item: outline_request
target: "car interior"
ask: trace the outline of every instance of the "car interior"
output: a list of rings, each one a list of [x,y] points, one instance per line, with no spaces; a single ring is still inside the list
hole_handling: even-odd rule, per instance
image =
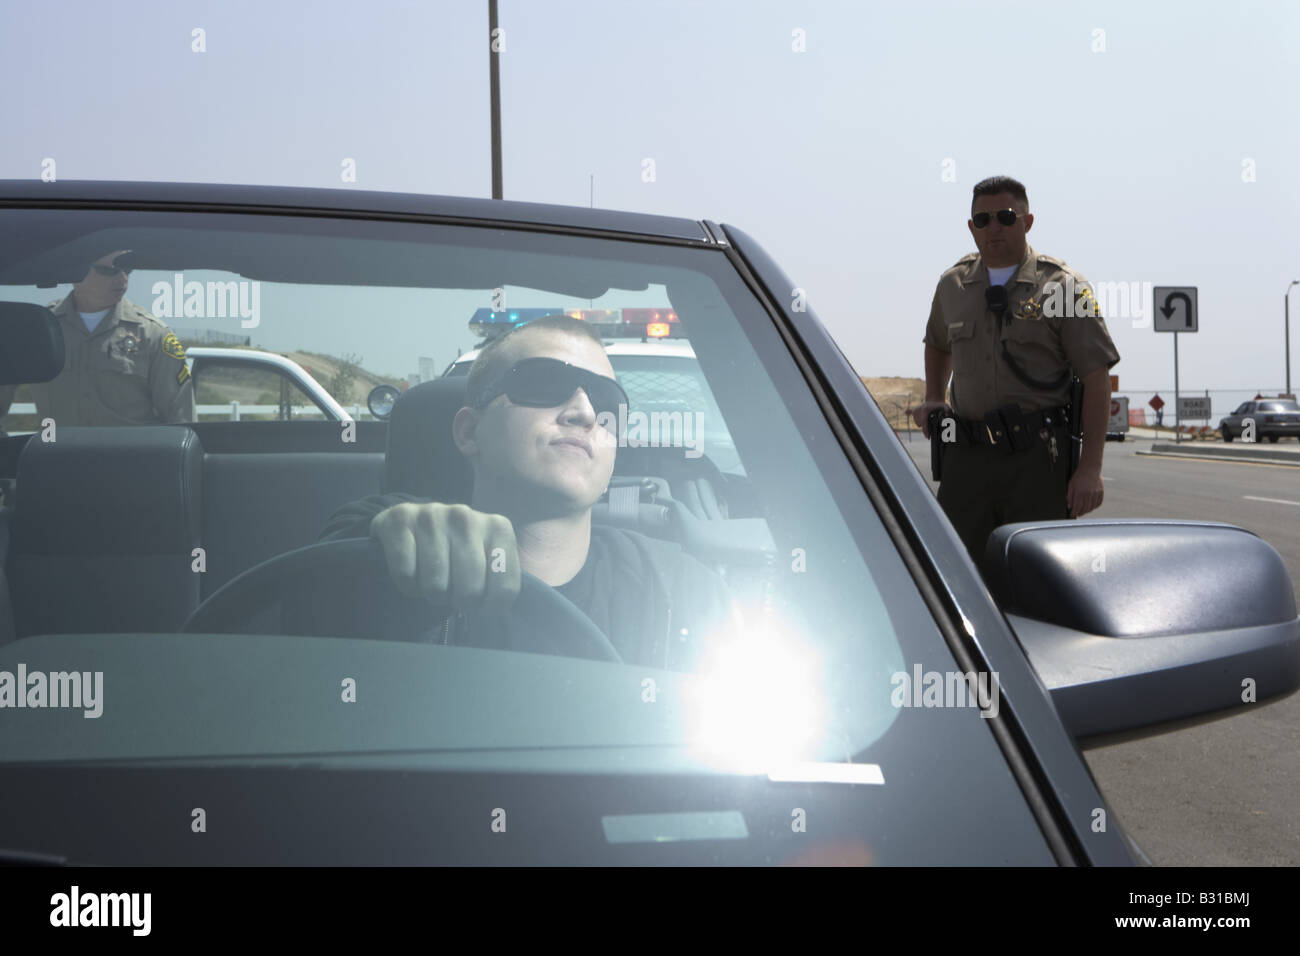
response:
[[[0,511],[0,643],[41,633],[175,632],[223,586],[269,559],[314,544],[336,509],[369,495],[399,492],[448,503],[469,501],[472,475],[451,439],[451,420],[464,401],[465,377],[448,377],[419,384],[401,395],[387,422],[356,422],[354,442],[341,442],[337,422],[205,422],[106,429],[61,427],[50,437],[40,433],[0,437],[0,475],[5,499]],[[676,449],[620,448],[610,489],[593,510],[593,519],[675,542],[726,576],[737,596],[758,594],[776,550],[743,476],[723,475],[706,456],[687,458]],[[62,366],[62,337],[51,312],[36,305],[0,302],[0,323],[14,347],[3,354],[3,382],[49,380]],[[249,617],[247,630],[275,634],[282,625],[273,611]]]

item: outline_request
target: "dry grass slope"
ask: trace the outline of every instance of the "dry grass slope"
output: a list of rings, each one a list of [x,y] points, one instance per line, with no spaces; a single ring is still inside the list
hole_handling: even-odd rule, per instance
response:
[[[905,409],[919,405],[924,399],[925,385],[921,378],[892,377],[870,378],[862,377],[862,381],[892,427],[902,429],[907,427]]]

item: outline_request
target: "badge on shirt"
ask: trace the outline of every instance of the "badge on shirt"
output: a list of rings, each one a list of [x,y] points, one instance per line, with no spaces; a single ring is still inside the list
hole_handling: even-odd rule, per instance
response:
[[[129,359],[135,358],[140,352],[143,346],[143,333],[139,326],[123,323],[108,344],[109,354]]]
[[[1023,301],[1013,314],[1015,319],[1038,320],[1042,318],[1042,304],[1036,300],[1031,296]]]

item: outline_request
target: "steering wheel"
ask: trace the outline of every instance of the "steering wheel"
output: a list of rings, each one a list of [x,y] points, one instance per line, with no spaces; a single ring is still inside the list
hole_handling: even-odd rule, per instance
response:
[[[375,602],[378,595],[404,604],[403,613],[427,619],[434,606],[424,599],[401,597],[392,586],[380,543],[370,538],[356,538],[315,544],[273,557],[237,575],[202,602],[179,629],[181,633],[239,633],[254,616],[293,596],[301,596],[316,588],[336,595],[355,589]],[[505,621],[513,632],[526,631],[531,639],[540,632],[544,640],[537,642],[562,649],[542,651],[620,663],[622,658],[604,633],[573,603],[538,578],[525,572],[521,574],[521,589]],[[471,615],[470,636],[486,630],[487,615]],[[529,642],[517,642],[513,649],[530,651]],[[383,618],[376,606],[373,620]]]

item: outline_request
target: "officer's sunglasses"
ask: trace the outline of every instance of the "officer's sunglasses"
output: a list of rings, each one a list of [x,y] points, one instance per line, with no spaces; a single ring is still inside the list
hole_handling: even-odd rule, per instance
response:
[[[123,273],[127,275],[131,274],[132,268],[128,267],[124,268],[119,266],[108,266],[97,264],[92,264],[91,269],[100,276],[111,277],[115,276],[119,273]]]
[[[978,229],[985,229],[988,225],[995,214],[1000,225],[1009,227],[1015,224],[1018,218],[1018,213],[1013,209],[1007,208],[994,212],[983,211],[972,214],[973,225]]]
[[[544,408],[558,407],[568,401],[578,388],[585,391],[597,415],[608,412],[616,415],[620,406],[628,403],[627,395],[621,385],[615,380],[556,359],[537,357],[522,360],[506,371],[470,401],[471,407],[481,409],[503,393],[515,405]]]

